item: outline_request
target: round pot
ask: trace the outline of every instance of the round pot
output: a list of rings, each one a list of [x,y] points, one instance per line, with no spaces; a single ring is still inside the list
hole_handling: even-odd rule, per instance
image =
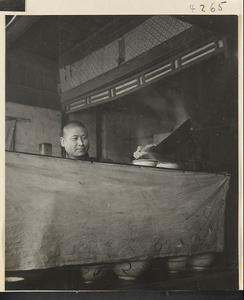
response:
[[[92,283],[96,280],[102,277],[103,274],[105,269],[103,265],[86,265],[81,267],[81,271],[82,277],[85,283]]]
[[[194,255],[189,259],[189,266],[195,270],[202,270],[207,269],[213,267],[215,260],[216,257],[215,254],[210,252],[211,253],[206,253]]]
[[[178,256],[176,257],[171,257],[167,259],[167,264],[168,272],[171,273],[177,273],[182,270],[186,268],[187,260],[187,256]]]
[[[142,275],[147,268],[149,264],[149,261],[147,260],[138,260],[136,261],[126,261],[115,264],[114,268],[114,272],[120,279],[129,280],[135,280]]]

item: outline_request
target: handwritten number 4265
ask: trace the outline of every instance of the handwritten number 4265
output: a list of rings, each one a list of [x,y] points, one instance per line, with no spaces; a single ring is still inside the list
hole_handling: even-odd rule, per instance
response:
[[[223,10],[222,5],[226,3],[227,3],[227,1],[223,1],[219,3],[218,3],[217,7],[218,11],[222,11]],[[210,12],[215,12],[216,10],[215,6],[215,2],[213,2],[210,6],[209,8]],[[201,10],[203,12],[207,12],[207,8],[205,4],[200,4]],[[191,3],[190,8],[192,11],[193,12],[194,12],[196,8],[195,8],[193,4],[192,5]]]

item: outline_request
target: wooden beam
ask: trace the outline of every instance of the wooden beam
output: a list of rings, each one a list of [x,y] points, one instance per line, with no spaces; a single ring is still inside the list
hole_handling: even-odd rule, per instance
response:
[[[191,16],[193,15],[186,15],[182,16],[173,16],[176,18],[182,21],[199,27],[205,30],[209,30],[216,33],[221,35],[225,35],[228,40],[228,46],[229,50],[233,53],[238,50],[238,16],[236,15],[197,15]]]
[[[27,118],[15,117],[9,116],[5,116],[5,120],[14,120],[27,122],[31,122],[31,119]]]
[[[6,47],[7,49],[18,39],[35,23],[40,19],[40,16],[17,16],[13,22],[7,27],[6,32]]]
[[[29,87],[8,83],[7,85],[6,92],[6,101],[13,102],[26,105],[41,107],[60,110],[59,99],[59,98],[57,93],[50,92]]]
[[[89,54],[117,39],[123,35],[127,32],[131,30],[147,20],[153,16],[121,16],[121,17],[110,23],[101,29],[96,31],[95,33],[85,40],[72,47],[67,51],[60,55],[59,62],[60,66],[63,66],[71,64],[83,58]]]
[[[157,63],[158,62],[171,58],[177,54],[186,51],[191,46],[195,43],[201,41],[206,38],[209,38],[214,35],[209,32],[205,32],[199,28],[193,26],[182,33],[164,43],[159,45],[129,61],[122,64],[119,67],[112,70],[85,83],[80,85],[73,89],[62,94],[61,95],[60,102],[65,103],[80,96],[91,92],[97,89],[103,88],[104,86],[111,85],[113,82],[127,78],[127,77],[139,72],[144,68]]]
[[[15,49],[10,49],[6,52],[6,56],[7,60],[14,62],[20,63],[26,65],[33,67],[35,67],[42,70],[47,70],[53,73],[54,72],[58,73],[58,62],[53,60],[33,53],[24,50],[13,48]]]

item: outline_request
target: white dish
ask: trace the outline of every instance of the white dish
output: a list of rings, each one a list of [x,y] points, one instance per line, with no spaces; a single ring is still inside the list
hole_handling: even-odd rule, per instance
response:
[[[146,166],[156,167],[156,166],[158,162],[157,160],[149,159],[136,159],[138,160],[133,160],[133,162],[131,162],[135,165]]]
[[[161,162],[157,164],[157,167],[160,168],[176,169],[179,169],[180,167],[180,165],[176,163],[168,162],[161,163]]]
[[[206,253],[204,254],[200,254],[194,255],[190,258],[189,263],[189,264],[192,268],[200,270],[201,269],[205,269],[211,267],[212,267],[216,257],[214,253]]]
[[[25,279],[21,277],[5,277],[5,281],[8,282],[15,282],[22,281]]]
[[[179,256],[177,257],[171,257],[167,259],[167,263],[168,271],[171,273],[176,273],[181,270],[185,269],[188,257],[186,256]]]

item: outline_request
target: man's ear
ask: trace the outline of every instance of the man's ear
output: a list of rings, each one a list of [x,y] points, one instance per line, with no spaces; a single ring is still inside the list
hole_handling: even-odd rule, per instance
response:
[[[64,144],[64,138],[62,137],[60,137],[60,143],[62,147],[66,146]]]

